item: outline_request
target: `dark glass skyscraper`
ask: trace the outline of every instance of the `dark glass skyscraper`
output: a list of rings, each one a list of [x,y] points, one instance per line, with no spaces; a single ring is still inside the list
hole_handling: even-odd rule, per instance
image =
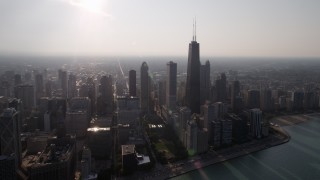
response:
[[[215,101],[218,102],[225,102],[227,98],[227,81],[225,73],[221,73],[220,76],[220,78],[219,76],[217,80],[216,78],[215,85],[216,86],[215,93],[215,99],[216,97]]]
[[[129,73],[129,95],[132,96],[136,96],[136,71],[134,70],[130,70]]]
[[[18,167],[21,162],[21,148],[20,129],[21,125],[19,119],[19,111],[17,111],[13,108],[9,108],[4,110],[2,114],[0,116],[0,138],[1,148],[0,146],[1,151],[1,155],[12,156],[10,155],[14,154],[16,167]]]
[[[143,62],[141,68],[140,74],[141,84],[141,91],[140,100],[141,112],[147,113],[149,108],[149,81],[148,66],[146,62]]]
[[[98,114],[103,115],[109,114],[108,115],[112,114],[113,110],[113,89],[112,85],[113,83],[113,79],[111,75],[106,75],[108,76],[102,76],[100,80],[99,90],[98,105],[99,103],[97,110],[98,108]]]
[[[77,94],[76,79],[76,75],[72,74],[69,75],[68,84],[68,99],[70,99],[77,96],[78,92]]]
[[[172,110],[175,109],[176,105],[176,101],[177,83],[177,64],[171,61],[167,63],[167,69],[166,94],[166,100],[167,108]]]
[[[43,78],[42,74],[36,74],[35,79],[35,91],[36,105],[40,105],[37,103],[39,103],[39,99],[43,96],[43,91],[44,87]]]
[[[186,94],[185,99],[185,103],[190,109],[192,113],[200,113],[200,61],[199,48],[199,44],[196,40],[196,36],[194,34],[193,39],[189,45],[188,62],[187,73]]]
[[[62,97],[66,98],[67,96],[67,72],[63,70],[59,69],[58,73],[59,83],[60,83],[60,87],[62,90]]]

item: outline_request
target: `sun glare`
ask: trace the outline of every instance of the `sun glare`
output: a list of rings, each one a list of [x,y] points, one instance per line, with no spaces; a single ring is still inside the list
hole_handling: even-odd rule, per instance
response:
[[[70,0],[71,4],[78,6],[85,9],[86,10],[93,13],[100,14],[105,16],[109,16],[104,10],[107,1],[105,0]]]

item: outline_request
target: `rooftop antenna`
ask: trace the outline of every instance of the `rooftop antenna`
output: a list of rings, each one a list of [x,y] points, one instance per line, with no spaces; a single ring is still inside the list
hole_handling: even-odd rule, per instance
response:
[[[196,38],[196,16],[195,19],[195,41],[197,41]]]
[[[195,31],[194,32],[195,28],[194,18],[193,20],[193,32],[192,41],[196,40],[195,39],[195,35],[194,37]]]

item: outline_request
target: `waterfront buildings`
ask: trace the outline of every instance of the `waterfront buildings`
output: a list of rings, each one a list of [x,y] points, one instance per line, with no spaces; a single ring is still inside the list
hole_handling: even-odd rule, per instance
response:
[[[214,147],[220,147],[221,145],[221,122],[217,120],[215,121],[211,121],[210,125],[211,127],[211,131],[209,135],[210,136],[210,140],[209,143]]]
[[[250,133],[252,137],[260,139],[262,135],[262,111],[259,109],[252,109],[250,110],[249,111],[250,128]]]
[[[241,117],[235,114],[227,114],[227,119],[231,120],[232,122],[232,137],[234,142],[238,143],[242,143],[248,140],[247,136],[248,134],[248,127],[247,118],[245,117]]]
[[[221,121],[220,119],[221,125],[221,144],[224,145],[230,145],[232,142],[232,121],[228,119],[222,119]]]

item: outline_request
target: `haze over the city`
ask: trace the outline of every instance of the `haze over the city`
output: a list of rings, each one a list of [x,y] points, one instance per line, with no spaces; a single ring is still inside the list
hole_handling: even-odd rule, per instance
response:
[[[243,0],[213,1],[203,0],[197,1],[185,0],[171,1],[165,0],[159,1],[149,0],[43,0],[0,0],[0,54],[8,55],[56,55],[79,56],[85,55],[148,56],[185,56],[188,50],[187,45],[192,38],[192,30],[193,18],[197,18],[197,41],[201,43],[201,56],[222,56],[303,57],[320,57],[320,35],[320,1],[312,0],[307,1],[295,0],[271,0],[265,1]]]

